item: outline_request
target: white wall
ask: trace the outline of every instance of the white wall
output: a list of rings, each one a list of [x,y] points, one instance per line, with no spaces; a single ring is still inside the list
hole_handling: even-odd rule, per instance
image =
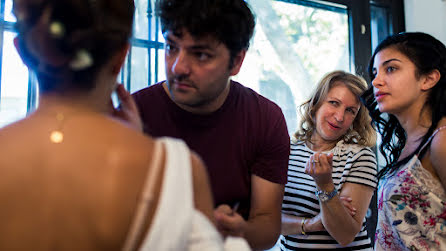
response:
[[[446,0],[404,0],[405,13],[405,17],[406,31],[419,31],[427,33],[434,36],[445,44],[446,44]]]

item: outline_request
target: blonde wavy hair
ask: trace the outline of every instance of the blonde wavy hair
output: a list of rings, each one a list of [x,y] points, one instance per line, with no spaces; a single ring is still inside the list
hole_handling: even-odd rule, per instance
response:
[[[365,106],[360,102],[359,98],[367,88],[367,83],[363,78],[343,71],[334,71],[324,76],[319,82],[310,99],[299,106],[298,110],[301,116],[301,120],[299,129],[294,135],[296,139],[311,143],[311,137],[316,129],[315,118],[316,113],[323,103],[332,87],[339,85],[338,83],[344,84],[357,98],[360,104],[360,108],[350,128],[344,136],[339,139],[339,140],[343,139],[345,143],[352,144],[358,144],[371,147],[375,145],[376,141],[376,132],[371,122],[371,119]]]

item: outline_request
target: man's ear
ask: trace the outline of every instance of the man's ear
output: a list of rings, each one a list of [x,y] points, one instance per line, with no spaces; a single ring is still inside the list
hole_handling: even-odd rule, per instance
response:
[[[421,86],[422,91],[426,91],[434,87],[438,82],[441,77],[441,73],[436,69],[425,75],[425,78]]]
[[[113,74],[119,74],[120,71],[123,65],[130,47],[130,45],[129,43],[125,43],[127,44],[120,50],[117,53],[113,59],[111,59],[115,62],[113,62],[112,71]]]
[[[232,76],[237,75],[239,72],[245,57],[247,51],[246,49],[242,49],[233,59],[233,65],[231,69],[230,74]]]
[[[23,53],[22,51],[20,42],[18,36],[17,36],[13,39],[13,43],[19,55],[22,60],[23,63],[28,67],[30,66],[28,65],[26,59],[25,61]]]

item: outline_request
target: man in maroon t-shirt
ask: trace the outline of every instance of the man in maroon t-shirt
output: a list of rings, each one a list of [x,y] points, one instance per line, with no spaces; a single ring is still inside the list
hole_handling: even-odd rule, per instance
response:
[[[216,207],[214,214],[219,230],[224,234],[242,236],[246,238],[253,249],[267,249],[273,246],[280,233],[281,219],[281,205],[286,181],[289,152],[289,137],[282,112],[277,105],[250,89],[230,80],[230,77],[238,73],[244,59],[255,24],[253,15],[244,0],[160,0],[157,9],[166,43],[165,50],[165,63],[167,80],[142,90],[133,95],[139,109],[146,133],[155,136],[169,136],[183,139],[189,147],[201,156],[208,169]]]

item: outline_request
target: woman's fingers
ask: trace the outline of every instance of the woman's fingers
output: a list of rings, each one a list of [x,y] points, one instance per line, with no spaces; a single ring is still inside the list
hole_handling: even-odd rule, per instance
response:
[[[345,208],[349,211],[350,215],[353,216],[355,215],[357,210],[356,209],[351,203],[352,201],[351,197],[340,196],[340,199]]]
[[[314,164],[313,162],[314,156],[312,155],[313,156],[309,156],[311,157],[307,160],[305,168],[305,173],[311,175],[313,172],[312,167],[313,169]]]

